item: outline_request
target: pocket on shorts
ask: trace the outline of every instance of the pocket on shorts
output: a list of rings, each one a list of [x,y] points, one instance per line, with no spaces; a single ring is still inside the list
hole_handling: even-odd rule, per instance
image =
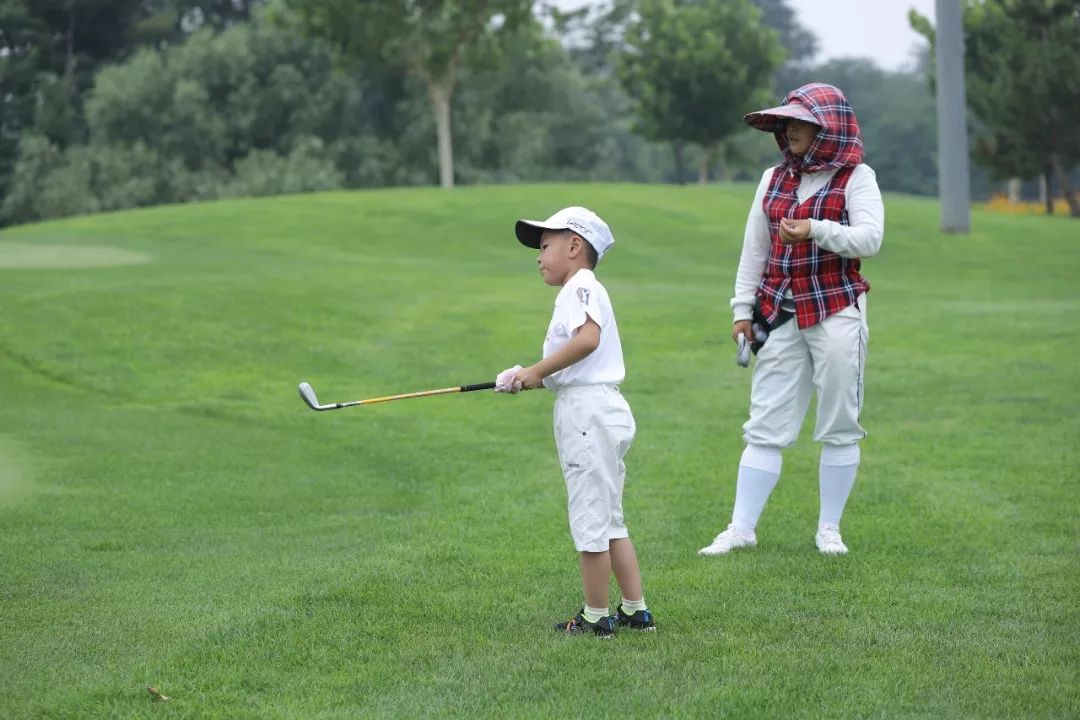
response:
[[[869,334],[868,325],[867,302],[867,295],[864,293],[859,295],[855,302],[835,315],[843,317],[857,318],[862,325],[864,337],[868,338]]]
[[[586,435],[592,425],[593,413],[587,402],[577,399],[571,400],[567,399],[563,409],[562,417],[564,424],[563,431],[573,431],[580,435]]]
[[[556,401],[556,406],[554,416],[554,433],[557,440],[573,436],[586,436],[586,426],[580,416],[580,412],[575,403],[568,398],[560,397]]]
[[[592,446],[593,438],[579,425],[569,407],[573,403],[567,403],[556,413],[555,432],[556,444],[559,458],[568,489],[573,494],[572,487],[591,472],[592,464]]]
[[[862,320],[862,313],[861,309],[857,303],[852,303],[835,314],[833,317],[844,318],[848,318],[860,321]]]
[[[632,434],[636,427],[636,422],[628,403],[622,395],[617,390],[609,389],[605,391],[610,393],[613,398],[610,409],[606,415],[605,421],[608,426],[628,429]]]

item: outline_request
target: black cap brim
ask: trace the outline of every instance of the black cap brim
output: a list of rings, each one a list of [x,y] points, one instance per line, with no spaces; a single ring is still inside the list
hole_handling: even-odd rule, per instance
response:
[[[520,243],[527,247],[535,249],[539,249],[543,232],[545,228],[540,227],[524,220],[517,220],[515,227],[515,234]]]

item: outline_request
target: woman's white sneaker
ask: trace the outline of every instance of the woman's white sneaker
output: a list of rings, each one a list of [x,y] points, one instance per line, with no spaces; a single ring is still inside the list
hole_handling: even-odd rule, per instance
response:
[[[756,535],[752,532],[745,534],[736,529],[732,523],[727,528],[715,537],[711,544],[699,550],[698,554],[702,556],[713,556],[726,554],[735,548],[756,546]]]
[[[815,539],[818,550],[823,554],[846,554],[848,550],[841,537],[838,526],[834,525],[821,525],[818,530]]]

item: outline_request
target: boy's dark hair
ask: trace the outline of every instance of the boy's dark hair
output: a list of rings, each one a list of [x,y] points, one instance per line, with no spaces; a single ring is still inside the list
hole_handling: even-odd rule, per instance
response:
[[[596,250],[593,245],[583,238],[581,238],[586,250],[588,263],[589,263],[590,269],[595,269],[599,258]]]
[[[569,230],[564,231],[567,235],[579,237],[585,249],[587,261],[590,269],[595,269],[599,259],[596,249],[582,236],[578,233],[568,229]]]

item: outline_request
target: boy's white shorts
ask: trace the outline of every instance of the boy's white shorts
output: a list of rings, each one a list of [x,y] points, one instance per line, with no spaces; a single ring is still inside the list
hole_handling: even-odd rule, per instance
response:
[[[629,537],[623,518],[622,499],[625,476],[624,458],[634,438],[636,427],[629,405],[614,385],[584,385],[558,388],[554,408],[554,432],[559,458],[567,488],[570,531],[577,551],[602,552],[608,550],[610,540]]]

